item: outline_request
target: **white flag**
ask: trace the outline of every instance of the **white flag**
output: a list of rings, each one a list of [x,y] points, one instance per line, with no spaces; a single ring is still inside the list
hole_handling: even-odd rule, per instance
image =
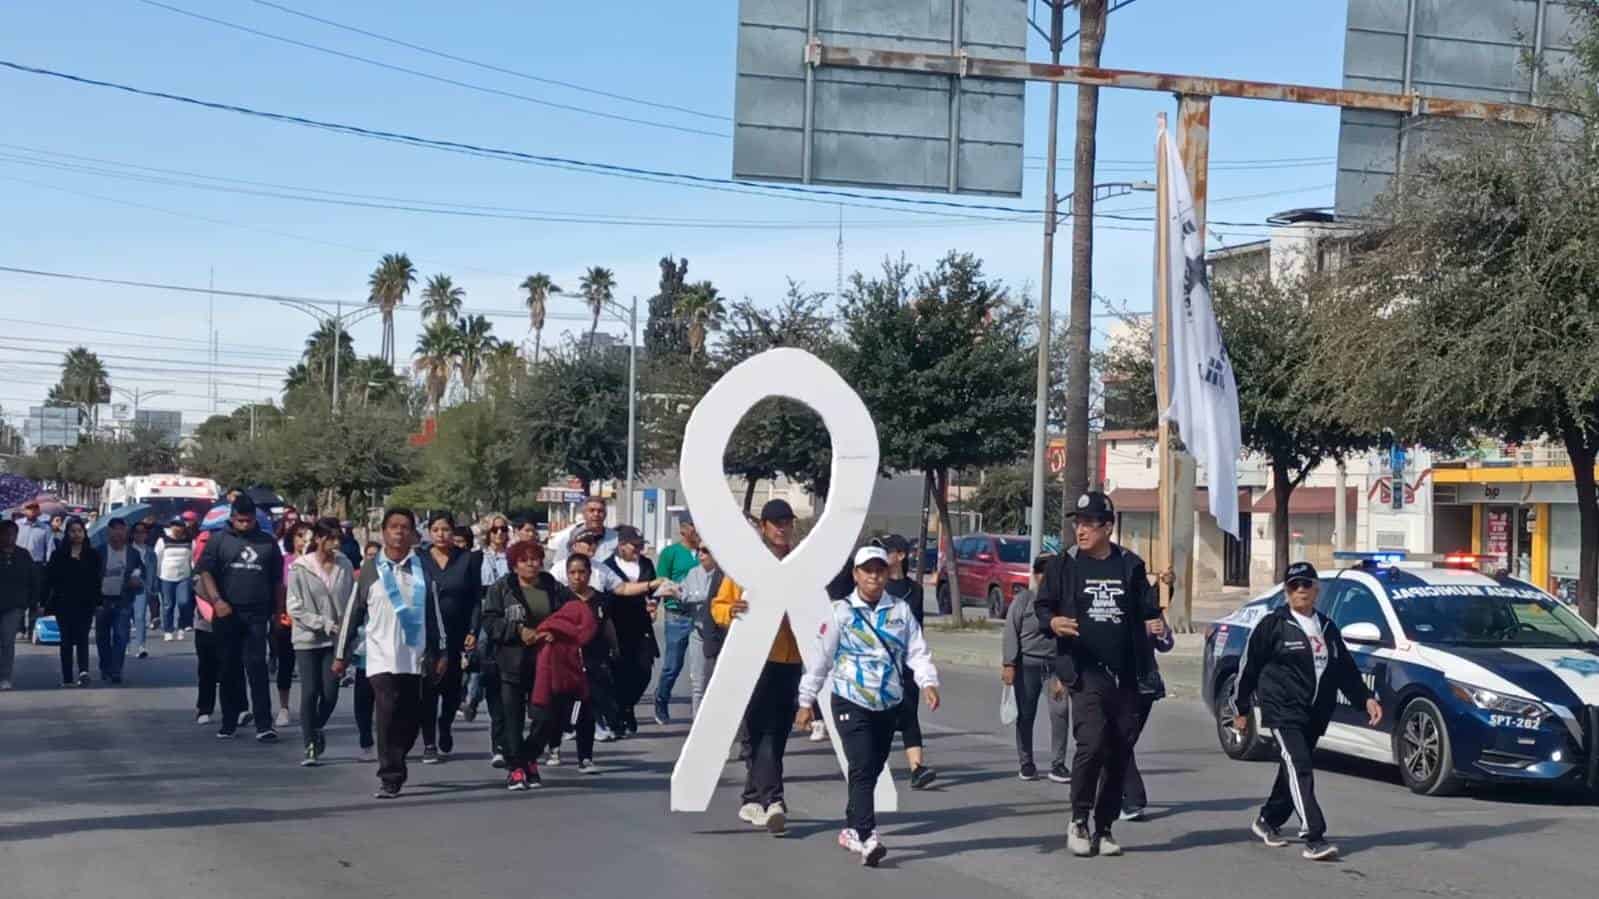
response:
[[[1238,538],[1237,463],[1241,449],[1241,432],[1236,379],[1214,313],[1191,189],[1177,154],[1164,128],[1158,137],[1162,144],[1167,186],[1167,208],[1162,210],[1168,229],[1168,259],[1156,262],[1167,266],[1168,296],[1156,300],[1164,303],[1165,321],[1170,329],[1169,374],[1171,381],[1170,406],[1162,415],[1178,426],[1183,443],[1208,472],[1209,510],[1222,530]]]

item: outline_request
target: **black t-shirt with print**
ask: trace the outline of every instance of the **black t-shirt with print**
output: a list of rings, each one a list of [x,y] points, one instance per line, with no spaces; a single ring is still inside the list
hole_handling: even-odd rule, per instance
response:
[[[1079,668],[1100,666],[1122,680],[1133,672],[1132,649],[1127,618],[1126,567],[1119,548],[1113,548],[1111,555],[1102,560],[1080,553],[1072,560],[1073,594],[1079,631],[1074,654]]]

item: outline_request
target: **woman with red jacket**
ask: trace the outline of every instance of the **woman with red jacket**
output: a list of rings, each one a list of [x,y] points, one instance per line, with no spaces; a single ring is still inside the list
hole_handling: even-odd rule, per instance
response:
[[[574,704],[581,703],[586,707],[591,696],[584,661],[584,648],[595,639],[598,629],[598,619],[585,601],[564,603],[535,629],[543,638],[538,652],[531,701],[531,755],[536,758],[547,746],[558,745],[565,721],[569,721]],[[579,554],[566,560],[570,571],[589,560]],[[588,750],[592,753],[592,738]]]

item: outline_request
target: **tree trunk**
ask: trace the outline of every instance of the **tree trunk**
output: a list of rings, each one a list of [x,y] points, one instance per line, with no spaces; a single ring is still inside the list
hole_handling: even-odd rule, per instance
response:
[[[1591,624],[1595,623],[1599,607],[1595,600],[1599,595],[1599,495],[1596,491],[1594,468],[1597,452],[1588,437],[1572,426],[1562,429],[1562,437],[1572,466],[1578,503],[1580,530],[1578,610],[1581,617]],[[1546,589],[1548,584],[1538,584],[1539,589]]]
[[[533,365],[537,366],[540,356],[542,329],[540,328],[535,331],[535,350],[533,360]]]
[[[751,476],[746,476],[746,486],[743,504],[743,509],[746,516],[750,515],[755,491],[759,478]]]
[[[1073,177],[1072,215],[1073,219],[1069,345],[1068,349],[1065,490],[1068,497],[1082,496],[1089,488],[1089,420],[1091,383],[1090,360],[1091,349],[1094,181],[1099,88],[1081,83],[1077,87],[1077,109]],[[1106,24],[1106,0],[1080,0],[1079,65],[1099,68]]]
[[[1289,564],[1291,528],[1289,522],[1289,503],[1292,492],[1296,486],[1290,475],[1286,464],[1273,460],[1271,466],[1273,484],[1272,493],[1274,499],[1273,518],[1274,566],[1274,576],[1277,582],[1281,582],[1285,577],[1287,568]],[[1343,501],[1340,496],[1335,501]]]
[[[933,483],[933,494],[939,517],[941,542],[947,539],[950,546],[953,547],[953,530],[949,513],[948,492],[949,478],[947,469],[938,469],[925,474]],[[963,603],[959,588],[958,571],[953,552],[940,553],[940,563],[948,583],[951,599],[951,612],[954,623],[958,626],[963,624]]]
[[[928,522],[933,485],[933,479],[931,473],[927,471],[924,475],[924,493],[921,506],[919,535],[914,550],[914,559],[915,581],[919,586],[922,582],[925,574],[925,546],[928,534]]]

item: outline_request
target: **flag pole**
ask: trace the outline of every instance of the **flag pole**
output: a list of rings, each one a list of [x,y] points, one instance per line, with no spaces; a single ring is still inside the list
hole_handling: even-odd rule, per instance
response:
[[[1154,569],[1157,573],[1170,569],[1172,564],[1173,496],[1170,442],[1170,424],[1165,414],[1171,403],[1169,304],[1171,271],[1170,196],[1167,155],[1170,151],[1167,133],[1167,115],[1163,112],[1157,114],[1157,137],[1155,154],[1157,195],[1156,209],[1155,296],[1153,305],[1156,351],[1156,369],[1158,489],[1158,531]],[[1163,583],[1158,586],[1161,609],[1168,608],[1171,598],[1171,588]]]

